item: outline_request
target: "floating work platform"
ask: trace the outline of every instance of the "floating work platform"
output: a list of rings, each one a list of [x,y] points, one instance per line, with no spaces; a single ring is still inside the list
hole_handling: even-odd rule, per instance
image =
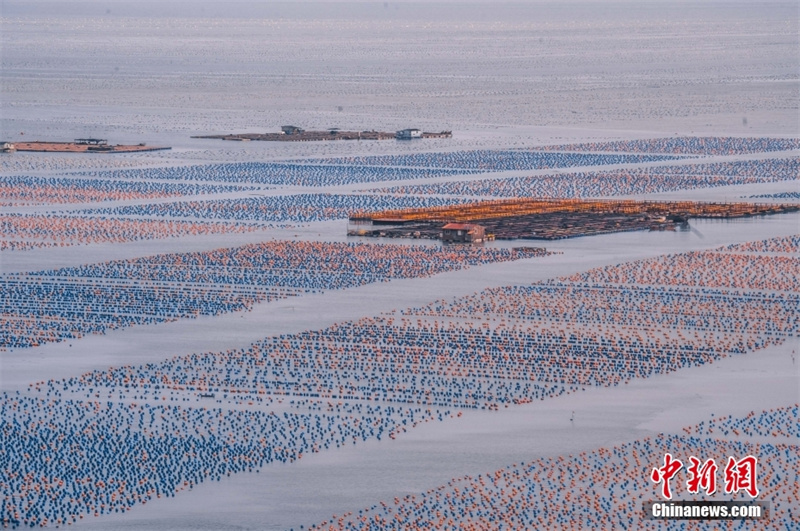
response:
[[[56,142],[38,141],[5,143],[13,148],[7,151],[45,152],[78,153],[125,153],[170,150],[171,147],[148,146],[143,143],[132,145],[109,145],[105,139],[77,139],[72,142]]]
[[[616,200],[518,199],[482,202],[454,206],[369,213],[362,212],[351,215],[348,235],[359,236],[441,239],[445,225],[452,223],[466,223],[483,227],[487,239],[505,239],[551,240],[628,231],[689,229],[688,220],[692,218],[734,218],[800,211],[800,205],[794,204],[720,203]]]

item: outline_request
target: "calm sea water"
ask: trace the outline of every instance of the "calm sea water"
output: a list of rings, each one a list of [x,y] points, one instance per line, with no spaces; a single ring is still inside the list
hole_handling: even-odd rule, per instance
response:
[[[415,126],[440,129],[492,131],[499,127],[583,127],[657,131],[724,130],[735,133],[797,134],[799,27],[796,2],[635,2],[631,1],[475,3],[443,2],[253,2],[121,1],[67,2],[10,0],[3,2],[2,60],[3,76],[1,135],[13,139],[21,132],[37,136],[124,135],[151,140],[169,138],[173,145],[187,144],[189,133],[273,130],[286,123],[313,127],[396,128]]]

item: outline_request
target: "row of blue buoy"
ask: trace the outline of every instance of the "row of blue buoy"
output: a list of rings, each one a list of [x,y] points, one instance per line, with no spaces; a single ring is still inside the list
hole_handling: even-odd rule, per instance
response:
[[[346,218],[354,213],[419,208],[427,208],[466,203],[466,199],[437,197],[419,197],[402,195],[352,194],[297,194],[292,195],[230,199],[179,201],[175,202],[88,209],[76,212],[76,215],[98,215],[184,218],[197,218],[205,220],[232,220],[253,222],[294,223],[306,223]]]
[[[324,160],[328,163],[361,166],[385,166],[418,167],[466,170],[473,170],[484,172],[557,168],[654,162],[665,160],[678,160],[683,157],[668,155],[628,154],[607,153],[603,154],[563,152],[548,152],[528,150],[471,150],[467,151],[344,157]]]
[[[696,137],[676,136],[664,138],[592,142],[552,146],[541,149],[556,150],[599,152],[609,151],[616,152],[684,154],[718,156],[794,150],[800,149],[800,139],[794,138],[740,137]]]
[[[432,178],[458,174],[473,173],[468,171],[441,169],[432,170],[421,168],[396,168],[377,166],[365,166],[295,163],[233,162],[229,163],[186,166],[156,167],[150,168],[79,172],[74,175],[88,176],[106,180],[171,180],[217,182],[316,187],[327,186],[338,186],[350,184]]]
[[[168,183],[156,181],[132,180],[116,180],[97,178],[43,177],[35,176],[0,176],[0,185],[3,191],[3,205],[12,206],[57,203],[71,203],[109,201],[120,201],[136,199],[149,199],[180,196],[237,192],[255,188],[242,186],[186,183]]]
[[[577,172],[496,179],[462,180],[435,183],[387,187],[375,191],[387,193],[422,194],[441,194],[488,197],[542,197],[581,198],[658,193],[683,190],[768,182],[793,181],[800,175],[800,158],[790,158],[672,166],[665,166],[607,171]],[[784,194],[776,198],[792,198]]]

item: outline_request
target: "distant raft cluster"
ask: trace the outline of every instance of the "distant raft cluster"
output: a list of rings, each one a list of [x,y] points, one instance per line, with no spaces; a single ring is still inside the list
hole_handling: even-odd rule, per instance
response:
[[[684,428],[685,433],[692,435],[722,438],[759,437],[769,437],[776,438],[783,437],[800,441],[800,404],[796,404],[790,407],[772,409],[756,413],[752,411],[744,417],[727,416],[703,421],[694,426]]]
[[[47,397],[29,397],[4,393],[0,397],[0,479],[0,524],[5,528],[58,526],[76,523],[86,516],[123,512],[157,498],[168,497],[206,481],[218,481],[234,473],[254,471],[272,462],[290,463],[307,454],[389,436],[400,430],[433,420],[443,420],[450,412],[429,409],[362,404],[320,403],[310,410],[302,405],[266,403],[264,408],[243,410],[227,407],[188,407],[170,404],[155,405],[57,397],[59,391],[52,387]],[[272,405],[285,407],[277,412],[266,409]]]
[[[495,179],[464,180],[427,184],[387,187],[375,191],[384,193],[455,195],[483,197],[548,197],[579,198],[658,193],[672,191],[767,182],[790,181],[797,179],[800,174],[800,157],[706,164],[694,164],[592,172],[578,172]]]
[[[664,501],[649,478],[652,470],[662,464],[666,452],[688,465],[690,456],[725,464],[729,457],[758,456],[757,479],[760,499],[771,501],[766,518],[755,520],[733,520],[725,523],[737,528],[780,530],[800,527],[798,470],[800,466],[800,448],[795,444],[762,444],[743,441],[661,434],[655,437],[573,455],[537,459],[531,462],[515,464],[496,471],[453,479],[444,485],[422,492],[379,502],[367,508],[348,510],[325,521],[303,528],[318,531],[359,531],[391,529],[412,530],[435,529],[546,529],[585,530],[630,529],[719,529],[721,522],[717,520],[645,520],[643,501]],[[751,500],[746,493],[724,494],[722,478],[715,495],[686,493],[687,472],[684,468],[672,481],[674,490],[680,490],[680,500]]]
[[[423,179],[475,172],[443,169],[430,170],[422,168],[400,168],[326,164],[321,165],[290,163],[273,163],[246,162],[187,166],[178,166],[158,168],[131,169],[108,171],[82,172],[75,174],[103,179],[170,180],[220,182],[317,187],[345,185],[349,184],[414,179]]]
[[[238,192],[255,189],[251,187],[225,185],[208,185],[158,182],[150,181],[126,181],[102,179],[90,179],[59,177],[0,176],[0,206],[25,206],[49,204],[59,204],[156,199],[194,195]]]
[[[416,197],[401,195],[339,194],[298,194],[292,195],[230,199],[185,201],[82,210],[78,214],[94,216],[131,216],[185,218],[197,218],[207,220],[232,220],[244,222],[305,223],[338,219],[346,219],[352,212],[392,210],[416,208],[426,208],[465,203],[464,199],[430,197]]]
[[[0,250],[20,251],[40,248],[107,243],[119,243],[164,238],[211,234],[242,233],[260,230],[270,225],[265,224],[204,221],[170,220],[155,220],[126,218],[78,216],[67,214],[48,213],[50,214],[10,214],[0,215]]]
[[[368,156],[343,157],[323,160],[330,164],[366,166],[420,167],[442,169],[475,170],[485,172],[493,172],[517,170],[535,170],[549,168],[561,168],[618,164],[646,163],[668,160],[679,160],[684,157],[667,155],[621,154],[593,154],[548,152],[521,150],[473,150],[467,151]]]
[[[10,274],[0,277],[0,284],[5,295],[0,305],[0,349],[29,347],[124,327],[162,322],[203,315],[217,315],[251,308],[255,303],[294,296],[307,292],[350,288],[374,282],[384,282],[394,278],[415,278],[487,263],[513,260],[529,256],[521,251],[472,247],[408,246],[276,241],[205,252],[179,253],[23,274]]]
[[[800,138],[726,137],[672,137],[664,138],[569,144],[543,147],[538,149],[549,151],[610,152],[637,153],[660,153],[690,155],[705,155],[709,156],[732,155],[766,152],[786,151],[800,149]]]

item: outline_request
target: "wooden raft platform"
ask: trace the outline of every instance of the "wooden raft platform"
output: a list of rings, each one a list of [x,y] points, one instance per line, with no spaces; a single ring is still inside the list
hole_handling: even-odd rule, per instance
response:
[[[562,199],[527,199],[490,201],[426,209],[415,209],[354,214],[350,216],[349,235],[386,237],[439,238],[444,225],[451,223],[468,223],[483,226],[488,239],[520,239],[551,240],[627,231],[688,229],[689,218],[735,218],[800,211],[800,204],[719,203],[680,201],[586,200]]]
[[[59,142],[33,141],[31,142],[13,142],[14,150],[22,152],[47,152],[70,153],[123,153],[144,152],[166,150],[170,150],[171,147],[148,146],[143,144],[131,145],[115,145],[75,142]]]

